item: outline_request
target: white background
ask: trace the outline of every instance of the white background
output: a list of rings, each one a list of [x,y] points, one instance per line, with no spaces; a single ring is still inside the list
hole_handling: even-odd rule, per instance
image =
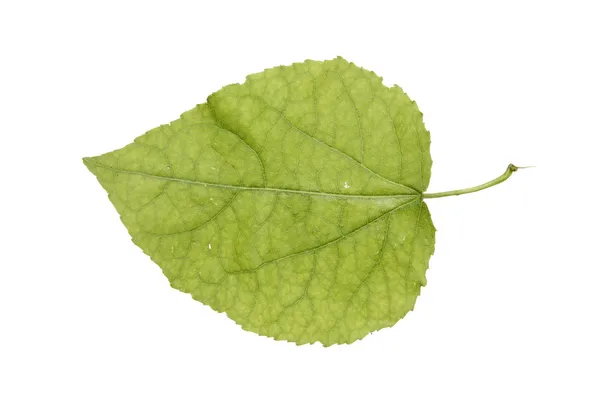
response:
[[[254,2],[5,1],[0,7],[0,193],[0,399],[600,399],[600,291],[598,174],[600,91],[598,2],[569,1],[463,2],[456,1]],[[415,310],[397,324],[353,344],[327,348],[317,345],[299,347],[245,332],[226,317],[172,289],[158,267],[133,244],[101,187],[80,160],[121,147],[149,129],[176,118],[225,84],[242,81],[248,73],[309,58],[322,61],[339,55],[379,74],[386,84],[399,84],[419,104],[432,138],[433,169],[430,192],[480,184],[501,174],[509,162],[538,167],[520,171],[503,184],[480,193],[428,201],[438,231],[436,252]]]

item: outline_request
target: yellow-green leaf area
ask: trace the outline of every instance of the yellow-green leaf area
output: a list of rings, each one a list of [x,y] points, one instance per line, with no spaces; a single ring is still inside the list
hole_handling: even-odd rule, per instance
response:
[[[220,312],[224,312],[244,329],[274,338],[301,344],[319,342],[325,345],[350,343],[384,327],[392,326],[412,309],[425,281],[425,272],[434,248],[434,228],[422,194],[428,186],[431,168],[430,139],[417,106],[398,86],[386,87],[378,76],[340,58],[327,61],[310,61],[274,68],[248,76],[244,83],[226,86],[177,120],[146,132],[124,148],[83,161],[103,186],[134,241],[163,271],[172,286]]]

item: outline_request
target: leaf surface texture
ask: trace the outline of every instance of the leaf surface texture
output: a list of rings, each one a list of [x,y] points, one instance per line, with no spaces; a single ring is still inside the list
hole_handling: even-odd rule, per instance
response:
[[[416,104],[396,85],[388,89],[377,75],[339,58],[323,62],[311,61],[270,69],[247,77],[245,83],[226,86],[172,123],[151,130],[120,150],[83,160],[109,195],[135,243],[160,266],[173,287],[220,312],[224,312],[246,330],[298,344],[320,342],[326,345],[352,342],[382,328],[392,326],[415,306],[434,245],[434,226],[421,194],[426,190],[431,174],[430,139]]]

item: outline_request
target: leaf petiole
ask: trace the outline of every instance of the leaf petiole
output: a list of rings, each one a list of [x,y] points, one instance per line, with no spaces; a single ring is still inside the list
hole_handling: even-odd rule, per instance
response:
[[[452,196],[460,195],[480,191],[496,185],[507,180],[513,173],[519,169],[528,168],[530,167],[518,167],[512,164],[509,164],[505,172],[500,176],[486,183],[476,186],[469,188],[449,191],[443,192],[431,193],[427,193],[423,194],[422,198],[436,198]]]

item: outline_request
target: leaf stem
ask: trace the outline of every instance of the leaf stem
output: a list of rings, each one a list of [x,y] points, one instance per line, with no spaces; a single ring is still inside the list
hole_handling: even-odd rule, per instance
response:
[[[427,193],[423,194],[423,198],[436,198],[452,196],[460,195],[480,191],[496,185],[507,180],[513,173],[519,169],[526,168],[528,167],[518,167],[512,164],[509,164],[505,172],[500,176],[486,183],[476,186],[469,188],[449,191],[443,192],[431,193]]]

